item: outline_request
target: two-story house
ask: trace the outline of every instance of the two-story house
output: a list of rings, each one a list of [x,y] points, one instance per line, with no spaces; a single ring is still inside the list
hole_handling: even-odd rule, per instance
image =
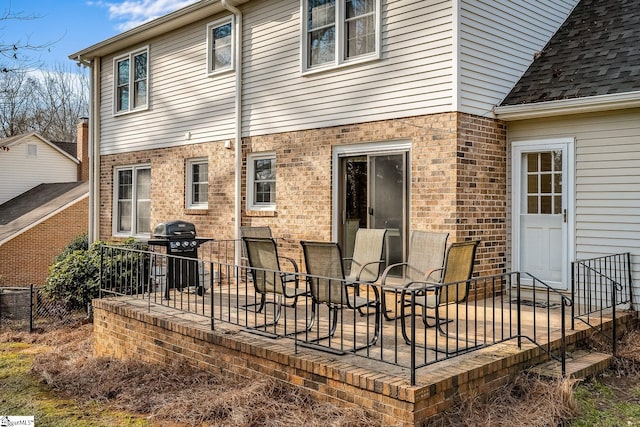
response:
[[[357,227],[388,228],[388,257],[391,262],[406,257],[408,235],[416,229],[450,232],[451,240],[481,239],[476,271],[487,274],[536,264],[535,256],[552,257],[553,262],[538,262],[537,274],[560,289],[568,289],[570,260],[575,259],[583,222],[572,176],[588,155],[569,147],[559,160],[556,142],[541,143],[532,148],[520,141],[577,138],[576,132],[541,132],[535,121],[523,122],[508,116],[509,106],[495,111],[576,6],[578,0],[506,1],[358,0],[203,0],[70,55],[72,59],[90,67],[93,84],[91,98],[91,144],[94,155],[91,170],[91,238],[148,237],[155,223],[178,218],[195,223],[200,236],[236,239],[240,225],[269,225],[277,236],[299,239],[335,240],[348,247]],[[550,180],[553,189],[523,190],[520,156],[531,151],[537,153],[539,165],[529,173]],[[559,238],[556,225],[542,224],[536,229],[550,238],[534,238],[536,225],[521,217],[520,207],[538,200],[538,213],[562,222]],[[522,242],[532,240],[534,250]],[[546,168],[561,163],[563,169]]]

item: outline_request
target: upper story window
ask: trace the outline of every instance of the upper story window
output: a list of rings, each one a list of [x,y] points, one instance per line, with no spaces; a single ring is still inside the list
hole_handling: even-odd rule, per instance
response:
[[[276,205],[276,158],[275,153],[260,153],[258,154],[250,154],[247,159],[247,208],[250,210],[274,210]]]
[[[207,40],[208,50],[207,59],[208,73],[212,74],[232,70],[234,66],[233,55],[233,27],[231,18],[227,18],[222,20],[216,21],[207,25]]]
[[[114,107],[115,113],[123,113],[146,108],[148,105],[148,47],[143,50],[132,52],[124,56],[119,57],[114,60],[115,88],[115,103]]]
[[[143,235],[149,235],[151,226],[150,222],[151,192],[151,170],[149,165],[137,165],[117,168],[114,172],[114,196],[113,229],[114,235],[124,235],[128,236]]]
[[[186,180],[187,184],[186,193],[186,204],[187,208],[202,209],[206,209],[208,206],[208,162],[206,158],[202,158],[200,159],[189,159],[186,163]]]
[[[27,147],[27,157],[37,157],[37,145],[33,144],[28,144]]]
[[[379,58],[380,34],[379,18],[380,14],[380,0],[303,0],[304,28],[303,35],[305,49],[303,53],[304,67],[305,71]]]

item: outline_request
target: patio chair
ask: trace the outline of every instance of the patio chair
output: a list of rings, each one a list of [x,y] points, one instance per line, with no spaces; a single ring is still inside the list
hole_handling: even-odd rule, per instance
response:
[[[267,238],[271,238],[272,234],[271,230],[269,226],[241,226],[240,231],[241,237],[248,237],[252,238],[254,237]]]
[[[439,311],[441,307],[464,302],[468,297],[471,278],[474,266],[476,251],[479,241],[468,241],[451,244],[447,250],[444,267],[432,270],[423,281],[412,282],[405,285],[402,297],[401,311],[402,334],[407,344],[411,343],[406,328],[405,309],[412,307],[421,307],[420,315],[426,328],[435,327],[441,335],[448,337],[447,332],[441,326],[454,320],[446,318],[441,318]],[[432,310],[435,314],[431,316],[426,315],[428,310]],[[417,316],[416,311],[412,310],[409,316]],[[434,323],[429,323],[429,319],[433,319]]]
[[[248,304],[243,307],[258,306],[256,312],[261,313],[266,305],[268,296],[273,296],[274,300],[269,302],[275,305],[273,321],[253,327],[258,329],[276,325],[280,318],[283,306],[295,308],[298,297],[306,295],[306,290],[299,287],[298,266],[294,259],[278,255],[276,242],[273,238],[251,237],[243,237],[243,244],[246,249],[249,269],[256,294],[260,294],[260,301],[255,304]],[[280,265],[281,258],[288,261],[293,269],[293,273],[284,273]],[[288,306],[286,299],[292,300]]]
[[[411,235],[407,262],[388,265],[381,276],[382,292],[382,313],[387,320],[393,320],[398,318],[397,312],[398,298],[402,289],[406,284],[418,281],[426,281],[429,273],[442,267],[444,262],[446,245],[449,234],[444,232],[431,232],[414,230]],[[388,294],[393,295],[393,300],[395,315],[390,317],[387,301]],[[431,280],[439,280],[439,270],[434,272]],[[392,272],[396,272],[400,271],[400,276],[391,276]]]
[[[386,233],[386,229],[368,229],[362,228],[357,230],[355,237],[353,256],[349,258],[343,258],[343,262],[348,260],[350,263],[349,272],[346,277],[346,281],[355,281],[373,283],[377,281],[380,275],[380,267],[384,262],[383,257],[384,241]]]
[[[272,238],[272,232],[270,226],[240,226],[240,237],[242,240],[244,237],[253,238],[257,237],[260,238]],[[247,251],[246,246],[243,239],[242,241],[242,259],[246,261],[247,259]]]
[[[380,307],[379,292],[375,286],[371,287],[373,291],[373,298],[368,291],[365,296],[360,296],[357,284],[345,278],[340,247],[336,242],[325,242],[301,241],[307,274],[307,279],[312,301],[312,313],[307,325],[307,331],[312,329],[321,304],[327,305],[329,312],[329,329],[327,335],[313,339],[309,342],[318,342],[333,337],[337,329],[338,311],[346,309],[362,311],[374,308],[375,323],[373,336],[364,345],[358,346],[356,342],[350,351],[357,351],[376,344],[380,329]]]

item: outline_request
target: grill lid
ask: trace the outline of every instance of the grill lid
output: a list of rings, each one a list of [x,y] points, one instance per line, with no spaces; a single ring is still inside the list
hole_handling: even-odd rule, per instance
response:
[[[154,229],[153,234],[153,238],[191,238],[196,236],[195,224],[188,222],[179,220],[175,220],[158,224]]]

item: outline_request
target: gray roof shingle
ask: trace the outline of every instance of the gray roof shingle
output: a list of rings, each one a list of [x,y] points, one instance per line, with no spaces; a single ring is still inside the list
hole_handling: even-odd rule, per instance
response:
[[[509,94],[504,99],[501,105],[512,105],[640,91],[640,0],[582,0],[540,53]]]
[[[59,183],[41,184],[22,194],[0,205],[0,242],[17,233],[77,199],[84,197],[89,194],[89,182],[79,182]]]

